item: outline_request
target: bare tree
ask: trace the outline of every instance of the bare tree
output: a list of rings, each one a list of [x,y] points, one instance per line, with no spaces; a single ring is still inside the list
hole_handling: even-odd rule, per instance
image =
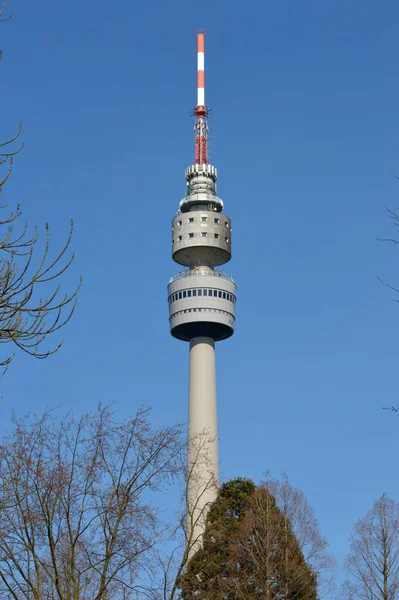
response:
[[[250,598],[263,598],[267,600],[314,600],[318,598],[316,577],[311,567],[306,561],[294,532],[291,522],[286,513],[278,507],[276,500],[268,487],[263,484],[258,487],[250,498],[249,508],[246,512],[238,531],[236,544],[237,552],[232,554],[232,560],[239,563],[240,567],[235,578],[229,583],[231,598],[239,598],[243,600]]]
[[[386,209],[389,218],[393,225],[396,231],[399,233],[399,214],[387,208]],[[392,237],[387,238],[377,238],[377,240],[391,243],[395,245],[399,245],[399,239]],[[392,290],[399,293],[399,289],[389,284],[385,281],[382,278],[378,277],[379,281]],[[399,302],[398,300],[395,301]]]
[[[351,539],[351,550],[346,562],[346,568],[352,578],[343,584],[342,596],[350,600],[398,600],[399,596],[399,504],[383,494],[374,504],[372,509],[368,512],[364,518],[359,520],[355,526]]]
[[[335,589],[335,560],[329,552],[327,540],[321,535],[317,518],[304,493],[291,485],[287,476],[283,473],[281,481],[273,479],[267,474],[266,480],[261,485],[267,488],[276,500],[278,506],[291,526],[305,560],[306,564],[310,566],[317,579],[318,598],[323,598],[330,595]]]
[[[71,241],[73,226],[72,221],[66,242],[61,249],[54,257],[50,257],[50,231],[47,223],[45,227],[45,243],[37,255],[39,238],[37,227],[30,234],[26,223],[20,228],[16,227],[21,212],[18,204],[15,211],[8,211],[0,220],[0,343],[5,344],[11,343],[23,351],[37,358],[45,358],[60,348],[62,341],[51,348],[42,349],[42,343],[51,334],[61,329],[70,319],[75,309],[77,293],[80,285],[70,294],[61,294],[60,286],[57,282],[74,260],[74,254],[65,260]],[[4,175],[0,181],[0,196],[13,168],[13,159],[22,148],[13,149],[21,133],[21,124],[16,135],[0,144],[0,164],[5,170]],[[5,17],[6,0],[4,0],[0,12],[0,23],[11,17]],[[0,365],[6,368],[14,356],[12,355],[0,360]],[[1,206],[1,210],[6,210],[6,206]],[[39,290],[45,294],[39,294]]]
[[[145,595],[147,582],[158,559],[157,546],[166,535],[166,527],[154,503],[155,494],[165,489],[180,472],[183,443],[179,426],[152,429],[148,419],[148,411],[140,409],[135,416],[120,423],[116,421],[110,407],[100,407],[96,413],[90,413],[77,420],[70,415],[58,421],[51,411],[37,417],[13,418],[14,428],[0,443],[0,597],[5,600],[123,600]]]

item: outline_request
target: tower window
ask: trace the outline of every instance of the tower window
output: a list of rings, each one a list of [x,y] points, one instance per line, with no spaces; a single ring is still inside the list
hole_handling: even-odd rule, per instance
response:
[[[182,297],[182,292],[179,292],[179,299],[183,298]]]
[[[207,296],[207,291],[205,288],[203,291],[203,295],[206,296]]]
[[[214,238],[217,239],[219,238],[219,233],[214,233]]]
[[[201,222],[206,222],[207,220],[207,216],[201,216]]]
[[[217,290],[213,290],[213,296],[216,297],[217,297]]]
[[[184,292],[183,290],[183,298],[186,298],[186,294],[187,295],[185,290]]]
[[[187,296],[190,297],[191,297],[191,290],[188,290],[187,292]]]
[[[193,232],[189,232],[191,233],[188,233],[188,238],[193,238],[194,237],[194,233]]]
[[[229,228],[229,224],[226,220],[225,222],[225,227],[228,228]]]
[[[194,298],[197,294],[197,290],[195,288],[193,291],[193,296]]]
[[[228,243],[229,242],[229,238],[227,237],[225,237],[225,242]]]
[[[193,223],[194,221],[194,217],[189,217],[188,220],[189,223]]]
[[[200,289],[198,289],[198,296],[202,296],[202,290]]]
[[[208,290],[208,295],[211,296],[212,296],[212,290]]]
[[[223,299],[226,299],[226,292],[223,292]]]
[[[218,297],[221,298],[222,298],[222,293],[220,290],[218,293]]]
[[[178,241],[182,241],[182,236],[180,236],[182,235],[178,236]]]
[[[201,236],[203,237],[207,237],[207,232],[201,232]]]
[[[182,220],[178,220],[177,225],[180,226],[182,225]]]
[[[220,220],[219,218],[214,218],[214,222],[215,224],[219,224]]]

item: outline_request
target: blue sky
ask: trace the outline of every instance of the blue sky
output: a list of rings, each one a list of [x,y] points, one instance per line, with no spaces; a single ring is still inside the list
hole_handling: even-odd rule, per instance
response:
[[[10,411],[41,410],[48,404],[80,410],[94,408],[99,401],[114,401],[119,415],[127,415],[143,404],[152,406],[155,424],[187,419],[188,346],[169,337],[166,292],[168,278],[179,270],[170,256],[170,223],[185,189],[184,170],[193,160],[192,123],[188,115],[196,100],[196,27],[206,27],[206,97],[211,108],[212,160],[219,172],[218,192],[234,225],[232,262],[226,267],[238,284],[237,326],[234,338],[217,346],[218,392],[221,467],[224,478],[247,475],[258,481],[267,469],[277,476],[282,470],[307,494],[341,568],[352,527],[383,491],[399,500],[397,469],[399,418],[380,407],[398,404],[398,306],[393,301],[396,296],[377,281],[377,274],[398,286],[398,252],[375,240],[393,233],[383,207],[398,207],[399,183],[390,176],[399,172],[398,77],[397,73],[399,4],[391,0],[378,4],[369,0],[212,2],[201,9],[197,3],[87,0],[76,5],[45,0],[39,3],[8,1],[14,18],[1,26],[2,74],[1,90],[2,138],[12,134],[23,120],[25,149],[16,159],[14,172],[4,191],[4,202],[22,205],[24,218],[32,225],[50,222],[55,252],[67,235],[69,218],[75,219],[75,263],[64,279],[64,290],[71,290],[82,273],[84,280],[76,315],[64,332],[65,344],[60,354],[41,362],[19,355],[1,383],[0,415],[5,429]]]

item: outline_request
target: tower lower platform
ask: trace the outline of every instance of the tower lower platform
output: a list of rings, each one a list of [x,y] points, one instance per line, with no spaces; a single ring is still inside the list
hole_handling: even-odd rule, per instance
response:
[[[171,334],[176,338],[185,341],[189,341],[197,337],[208,337],[217,342],[228,338],[234,333],[236,296],[236,285],[230,276],[208,267],[201,267],[180,273],[170,280],[168,288],[169,318]]]

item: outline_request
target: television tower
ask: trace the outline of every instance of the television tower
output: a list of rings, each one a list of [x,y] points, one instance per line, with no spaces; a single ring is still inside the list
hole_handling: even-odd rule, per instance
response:
[[[168,287],[170,333],[176,338],[190,343],[189,360],[188,466],[187,515],[187,536],[198,544],[204,529],[207,508],[216,498],[218,483],[218,455],[215,354],[215,343],[233,336],[235,321],[236,286],[231,276],[215,268],[228,262],[231,258],[231,220],[223,213],[223,202],[216,194],[217,169],[208,162],[208,108],[205,103],[204,70],[204,47],[205,31],[197,34],[198,54],[198,77],[197,104],[193,112],[195,118],[194,133],[195,156],[194,163],[186,169],[185,175],[187,188],[185,197],[179,202],[179,209],[172,222],[172,257],[175,262],[188,268],[170,279]],[[199,453],[199,444],[205,453]],[[208,437],[204,448],[204,436]]]

